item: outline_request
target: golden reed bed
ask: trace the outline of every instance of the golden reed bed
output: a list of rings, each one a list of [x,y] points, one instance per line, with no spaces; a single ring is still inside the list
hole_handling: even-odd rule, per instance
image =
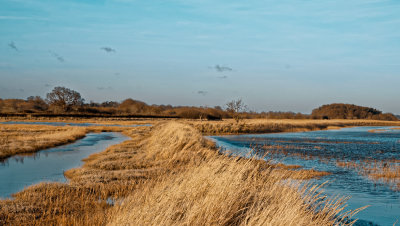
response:
[[[95,126],[85,127],[63,126],[32,125],[24,125],[0,124],[0,161],[15,155],[24,154],[31,154],[38,151],[49,148],[73,142],[84,137],[87,133],[94,132],[123,132],[128,128],[112,126]]]
[[[351,224],[342,220],[356,212],[342,213],[345,199],[329,199],[320,194],[317,186],[306,186],[300,189],[300,182],[291,178],[301,179],[310,178],[315,172],[277,165],[271,165],[266,162],[253,159],[234,158],[219,154],[211,142],[204,139],[201,133],[190,125],[174,122],[168,122],[149,127],[141,127],[126,129],[123,134],[129,135],[132,139],[111,147],[103,152],[89,156],[82,168],[69,170],[65,174],[70,180],[68,184],[54,183],[43,183],[32,186],[14,195],[14,199],[0,201],[0,224],[19,225],[190,225],[318,225]],[[115,204],[106,201],[113,199]]]
[[[234,120],[212,121],[186,120],[187,123],[192,125],[204,134],[210,135],[233,134],[262,133],[293,132],[310,131],[316,130],[337,129],[346,127],[363,126],[400,126],[400,121],[360,120],[303,120],[281,119],[246,119],[236,124]]]
[[[23,154],[35,152],[39,150],[56,146],[68,143],[76,140],[85,136],[87,131],[87,128],[69,127],[60,127],[36,125],[0,125],[0,160],[18,154]]]
[[[361,175],[366,176],[372,180],[379,182],[383,182],[389,185],[391,189],[396,191],[400,191],[400,160],[396,159],[390,159],[386,160],[366,160],[354,162],[355,161],[336,161],[337,166],[346,168],[353,169]]]

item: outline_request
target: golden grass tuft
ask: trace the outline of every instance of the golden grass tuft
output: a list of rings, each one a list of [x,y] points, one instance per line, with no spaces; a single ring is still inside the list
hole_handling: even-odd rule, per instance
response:
[[[174,177],[168,178],[161,178],[157,181],[153,181],[114,207],[111,211],[111,217],[109,225],[237,225],[324,225],[345,224],[347,223],[337,218],[343,209],[344,199],[329,200],[316,191],[315,187],[306,187],[299,189],[299,184],[294,183],[290,185],[282,182],[289,176],[282,171],[276,172],[271,168],[266,168],[261,164],[255,164],[255,160],[236,159],[236,160],[220,157],[203,163]],[[347,213],[341,217],[349,216],[354,213]]]
[[[58,183],[40,183],[15,194],[13,200],[2,200],[0,203],[0,224],[3,225],[99,225],[106,220],[105,210],[110,206],[106,201],[100,199],[97,190],[88,187],[76,186]]]

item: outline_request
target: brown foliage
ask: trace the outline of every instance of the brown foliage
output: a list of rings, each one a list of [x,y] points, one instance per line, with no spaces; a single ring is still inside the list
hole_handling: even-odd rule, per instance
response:
[[[344,104],[338,103],[340,104],[334,104],[324,105],[312,111],[312,117],[320,119],[369,119],[382,120],[395,121],[398,119],[392,114],[388,113],[384,114],[380,111],[373,108],[365,107],[349,104]]]

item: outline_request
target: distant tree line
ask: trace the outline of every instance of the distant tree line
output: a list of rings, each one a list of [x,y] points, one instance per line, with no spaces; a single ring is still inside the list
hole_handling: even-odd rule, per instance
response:
[[[334,103],[334,104],[324,105],[318,108],[313,110],[311,114],[312,118],[321,119],[363,119],[386,120],[393,121],[398,120],[396,116],[390,113],[385,113],[385,114],[378,110],[373,108],[368,107],[364,107],[351,104]]]
[[[389,120],[397,120],[395,115],[388,113],[384,114],[376,109],[347,104],[335,104],[325,105],[313,110],[311,115],[291,112],[259,112],[249,111],[241,99],[229,101],[224,107],[219,106],[211,107],[180,106],[162,105],[149,105],[144,102],[130,98],[126,99],[121,102],[109,101],[98,103],[91,101],[87,104],[79,92],[63,87],[55,87],[52,91],[47,94],[45,99],[39,96],[30,96],[26,100],[20,99],[0,99],[0,114],[28,114],[69,115],[106,116],[134,116],[171,117],[175,117],[191,119],[218,120],[226,118],[233,118],[238,122],[242,119],[254,119],[258,118],[277,119],[366,119]]]

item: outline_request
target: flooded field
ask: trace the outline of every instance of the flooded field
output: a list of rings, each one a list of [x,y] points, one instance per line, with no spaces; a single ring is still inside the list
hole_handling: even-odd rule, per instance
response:
[[[369,207],[358,214],[359,221],[357,225],[393,225],[398,219],[400,222],[400,130],[392,127],[355,127],[336,130],[290,133],[225,136],[217,136],[209,137],[216,141],[218,146],[230,151],[230,154],[247,157],[256,155],[261,158],[274,159],[282,163],[299,165],[306,169],[312,169],[329,172],[332,174],[312,182],[319,183],[330,181],[324,188],[327,195],[339,195],[352,197],[347,201],[349,210],[369,205]]]
[[[83,164],[82,160],[91,154],[105,150],[109,146],[120,143],[128,139],[129,138],[119,133],[107,132],[102,133],[91,133],[86,135],[86,137],[74,143],[40,151],[34,154],[28,155],[20,155],[14,156],[1,163],[0,164],[0,198],[8,198],[12,194],[21,190],[25,187],[41,182],[66,182],[63,172],[69,169],[78,167]]]

